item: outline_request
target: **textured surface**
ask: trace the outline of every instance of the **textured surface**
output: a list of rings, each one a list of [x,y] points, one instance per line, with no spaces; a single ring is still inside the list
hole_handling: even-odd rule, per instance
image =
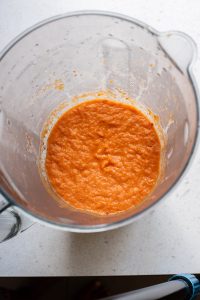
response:
[[[89,275],[150,274],[188,272],[200,272],[200,207],[199,203],[200,187],[199,181],[200,167],[200,148],[187,173],[174,191],[162,202],[135,223],[123,228],[105,233],[91,234],[72,234],[59,231],[37,224],[6,243],[0,245],[0,275],[18,276],[45,275]],[[119,12],[132,16],[141,20],[161,31],[176,30],[181,30],[192,36],[200,48],[200,4],[198,0],[156,1],[134,0],[104,0],[100,1],[88,0],[71,1],[61,0],[56,2],[52,0],[30,1],[22,0],[16,1],[12,0],[1,0],[0,9],[0,48],[4,47],[9,41],[26,28],[43,19],[51,16],[69,11],[85,9],[98,9]],[[197,82],[200,86],[200,61],[198,56],[195,72]]]

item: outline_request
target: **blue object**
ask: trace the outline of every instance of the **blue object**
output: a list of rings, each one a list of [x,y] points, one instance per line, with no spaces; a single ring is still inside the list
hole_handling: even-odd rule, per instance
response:
[[[185,281],[188,285],[190,289],[190,296],[189,300],[193,300],[197,297],[196,296],[200,294],[200,282],[197,278],[197,277],[191,274],[179,274],[172,276],[169,280],[169,281],[174,280],[181,280]]]

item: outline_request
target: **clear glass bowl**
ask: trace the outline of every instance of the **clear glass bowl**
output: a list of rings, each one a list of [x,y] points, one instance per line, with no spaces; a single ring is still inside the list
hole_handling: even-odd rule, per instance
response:
[[[169,32],[161,33],[138,21],[128,17],[107,12],[88,11],[70,13],[51,18],[32,27],[12,41],[1,54],[0,61],[0,120],[1,124],[0,137],[0,178],[1,192],[10,204],[16,206],[33,217],[64,230],[79,232],[95,232],[113,229],[133,221],[146,210],[168,194],[183,173],[192,155],[197,138],[198,126],[198,100],[197,89],[191,69],[196,56],[196,47],[192,39],[185,34],[178,32]],[[37,163],[40,149],[40,135],[45,121],[53,109],[63,102],[74,105],[72,100],[74,96],[88,92],[95,92],[108,89],[112,90],[119,89],[127,92],[129,96],[147,107],[159,116],[161,124],[166,134],[167,142],[165,153],[166,168],[163,178],[153,193],[138,207],[115,216],[99,217],[91,215],[68,208],[61,208],[44,187],[38,172],[38,167]],[[64,84],[64,89],[59,84]],[[80,100],[86,101],[87,97]]]

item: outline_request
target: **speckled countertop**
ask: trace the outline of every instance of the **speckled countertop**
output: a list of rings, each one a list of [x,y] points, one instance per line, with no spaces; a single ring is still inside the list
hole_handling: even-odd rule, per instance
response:
[[[166,273],[191,272],[200,272],[200,175],[200,148],[189,170],[181,182],[169,197],[135,223],[120,229],[104,233],[92,234],[75,234],[58,231],[36,223],[30,228],[9,241],[0,245],[0,276],[22,276],[85,275],[155,274]],[[71,1],[61,0],[42,0],[38,1],[30,0],[1,0],[0,7],[0,50],[4,47],[9,41],[26,28],[45,18],[69,11],[85,9],[98,9],[118,12],[129,15],[141,20],[159,30],[164,31],[172,29],[184,31],[193,37],[200,50],[200,2],[196,0],[191,1],[185,0],[154,0],[150,1],[142,0],[75,0]],[[200,87],[200,61],[198,57],[195,73],[197,81]]]

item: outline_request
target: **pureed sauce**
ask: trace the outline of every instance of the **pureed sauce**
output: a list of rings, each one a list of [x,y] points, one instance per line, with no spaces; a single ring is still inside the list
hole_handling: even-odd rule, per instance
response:
[[[65,201],[74,208],[87,212],[94,213],[100,215],[106,215],[119,213],[139,205],[154,188],[158,180],[160,171],[161,143],[153,123],[147,116],[135,107],[109,100],[99,100],[88,101],[78,105],[65,112],[58,120],[52,129],[48,138],[45,165],[48,181],[56,195]]]

